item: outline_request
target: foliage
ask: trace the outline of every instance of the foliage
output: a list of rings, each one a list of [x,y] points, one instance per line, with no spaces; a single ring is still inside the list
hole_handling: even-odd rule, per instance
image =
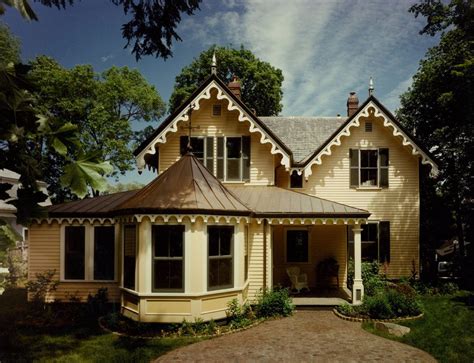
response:
[[[255,314],[259,318],[265,318],[269,317],[282,316],[284,317],[292,315],[295,308],[289,295],[289,291],[287,288],[275,287],[273,290],[261,289],[259,293],[256,298]]]
[[[215,52],[217,60],[217,75],[226,83],[230,82],[235,74],[241,81],[241,99],[249,108],[254,109],[258,115],[265,116],[277,115],[282,109],[281,101],[283,93],[281,88],[283,80],[282,71],[259,59],[250,51],[241,46],[240,50],[228,47],[211,46],[208,50],[203,51],[191,64],[183,68],[180,74],[176,77],[174,89],[169,101],[171,113],[178,108],[210,74],[213,53]]]
[[[232,329],[233,328],[237,329],[245,326],[250,325],[255,318],[255,315],[249,303],[246,303],[241,306],[238,300],[234,298],[227,304],[227,308],[226,313],[228,323]]]
[[[363,282],[365,295],[373,296],[378,290],[384,288],[387,283],[386,277],[380,274],[380,264],[376,261],[371,262],[362,262],[361,267],[361,275]],[[354,262],[352,258],[349,258],[348,267],[348,276],[347,280],[348,288],[352,289],[354,277]]]
[[[474,172],[474,129],[471,124],[474,117],[474,86],[474,23],[473,19],[474,8],[470,0],[452,0],[448,3],[440,0],[424,0],[409,9],[417,16],[425,16],[427,23],[420,33],[434,35],[443,30],[439,44],[428,51],[413,79],[412,87],[401,97],[401,107],[396,115],[408,130],[413,130],[423,146],[434,154],[439,164],[439,175],[436,181],[428,180],[423,172],[420,184],[422,186],[421,221],[422,251],[425,256],[430,256],[432,250],[437,247],[439,239],[456,236],[459,242],[461,256],[465,256],[464,241],[473,239],[474,200],[472,176]],[[464,273],[472,270],[470,263],[463,261]]]
[[[122,35],[127,41],[125,48],[133,44],[132,51],[138,61],[143,55],[153,55],[166,59],[173,55],[171,50],[173,42],[182,40],[175,30],[180,23],[182,14],[193,15],[199,8],[200,0],[168,0],[164,1],[150,0],[110,0],[114,5],[122,7],[125,15],[131,14],[133,19],[122,25]],[[28,0],[0,0],[0,16],[5,12],[5,6],[15,7],[26,20],[39,20],[29,4]],[[72,6],[75,0],[33,0],[46,6],[65,9],[67,5]]]
[[[378,291],[375,295],[365,295],[363,300],[363,304],[359,307],[360,311],[366,314],[370,317],[376,319],[386,319],[393,318],[395,315],[389,300],[388,298],[388,294],[386,294],[382,291]]]
[[[0,67],[6,67],[10,63],[19,63],[20,59],[20,43],[19,39],[14,36],[11,32],[7,25],[0,22]]]
[[[8,249],[15,246],[17,241],[22,238],[18,234],[7,221],[0,219],[0,264],[7,262]]]
[[[145,186],[144,185],[144,184],[137,182],[133,182],[129,183],[125,183],[109,184],[105,193],[103,194],[112,194],[114,193],[128,191],[140,189]]]
[[[62,190],[64,184],[71,186],[80,197],[86,195],[88,185],[97,191],[104,191],[109,186],[104,179],[98,178],[98,173],[106,166],[98,161],[103,160],[110,163],[114,169],[112,176],[131,170],[133,157],[131,150],[131,142],[140,137],[142,132],[134,133],[131,127],[131,122],[146,121],[157,121],[165,111],[164,103],[155,88],[149,84],[137,70],[131,70],[127,67],[112,67],[100,75],[96,74],[90,65],[80,65],[67,70],[50,57],[41,56],[32,61],[31,79],[35,86],[35,94],[41,101],[39,108],[42,113],[51,115],[55,119],[66,121],[76,127],[80,136],[79,141],[85,152],[79,156],[77,162],[66,166],[57,163],[58,153],[49,154],[47,162],[52,166],[45,170],[45,179],[55,202],[61,202],[72,197]],[[66,176],[60,177],[62,172],[66,172]],[[59,149],[65,154],[65,147]]]
[[[400,338],[390,335],[385,335],[374,329],[372,323],[367,323],[363,324],[363,328],[373,333],[414,346],[427,352],[434,356],[439,362],[472,362],[474,359],[474,351],[472,348],[472,338],[474,335],[474,308],[474,294],[464,291],[460,291],[454,295],[446,296],[425,296],[421,297],[424,313],[424,318],[400,323],[411,328],[411,332]]]
[[[109,302],[108,297],[108,292],[107,288],[99,288],[96,294],[93,295],[89,294],[87,300],[88,309],[90,314],[97,317],[104,315],[106,313]]]
[[[343,304],[336,306],[336,309],[342,314],[346,316],[355,316],[359,313],[354,308],[354,306],[344,302]]]
[[[79,142],[77,126],[53,115],[39,112],[39,98],[35,96],[32,84],[28,78],[29,67],[22,65],[11,65],[6,68],[0,68],[0,168],[6,168],[20,174],[19,181],[23,187],[17,190],[17,199],[9,202],[17,208],[17,222],[25,225],[32,216],[40,216],[42,211],[38,204],[46,199],[46,195],[41,192],[37,183],[49,171],[48,162],[48,156],[52,154],[64,165],[71,168],[65,172],[72,171],[77,167],[83,169],[84,161],[88,161],[90,168],[93,160],[90,154],[84,153]],[[107,162],[94,164],[94,185],[100,187],[102,178],[110,171],[110,166]],[[74,184],[64,184],[74,193],[80,194],[84,191],[75,187],[80,185],[74,178]],[[12,186],[0,183],[0,188],[2,199],[6,199],[4,192]],[[80,177],[88,175],[87,179],[81,181],[91,187],[90,175],[81,174]],[[64,181],[73,181],[71,178],[64,177]]]
[[[35,280],[29,280],[26,285],[28,292],[32,294],[32,299],[34,303],[43,308],[45,307],[46,301],[48,294],[56,290],[58,285],[59,285],[59,281],[53,279],[56,274],[56,270],[48,270],[43,273],[35,273]]]

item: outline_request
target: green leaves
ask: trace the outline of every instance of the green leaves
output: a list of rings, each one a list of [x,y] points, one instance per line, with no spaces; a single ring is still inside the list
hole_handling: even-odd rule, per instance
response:
[[[109,162],[100,162],[99,156],[95,153],[81,156],[76,160],[68,164],[64,169],[64,174],[60,179],[63,186],[69,188],[77,195],[81,198],[88,194],[88,187],[90,186],[93,190],[100,191],[105,191],[108,186],[107,180],[104,176],[111,173],[113,169]]]

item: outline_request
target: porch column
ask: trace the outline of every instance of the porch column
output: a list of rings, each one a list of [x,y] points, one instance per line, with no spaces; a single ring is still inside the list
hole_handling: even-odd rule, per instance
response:
[[[362,229],[358,226],[353,227],[354,241],[354,278],[352,292],[352,300],[353,304],[358,305],[362,303],[362,299],[364,294],[364,289],[362,281],[361,270],[361,235]]]
[[[152,252],[151,229],[151,222],[148,217],[144,217],[141,221],[138,228],[139,229],[137,262],[138,272],[138,286],[137,290],[141,293],[150,293],[152,290]]]

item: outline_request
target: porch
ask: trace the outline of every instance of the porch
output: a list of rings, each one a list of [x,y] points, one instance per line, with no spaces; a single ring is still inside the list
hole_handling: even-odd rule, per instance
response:
[[[291,295],[293,302],[297,307],[302,306],[332,306],[341,305],[344,303],[352,303],[351,292],[349,289],[343,287],[341,288],[317,288],[307,291],[303,291],[299,293],[293,292]]]

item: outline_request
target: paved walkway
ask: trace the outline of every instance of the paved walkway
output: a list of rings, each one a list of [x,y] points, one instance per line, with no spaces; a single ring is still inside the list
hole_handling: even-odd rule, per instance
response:
[[[429,354],[413,347],[373,335],[363,330],[360,323],[354,323],[342,320],[334,316],[333,311],[323,310],[317,311],[299,311],[289,318],[268,321],[248,330],[201,342],[172,351],[158,359],[157,362],[187,362],[191,361],[212,362],[277,362],[416,362],[437,362]]]

